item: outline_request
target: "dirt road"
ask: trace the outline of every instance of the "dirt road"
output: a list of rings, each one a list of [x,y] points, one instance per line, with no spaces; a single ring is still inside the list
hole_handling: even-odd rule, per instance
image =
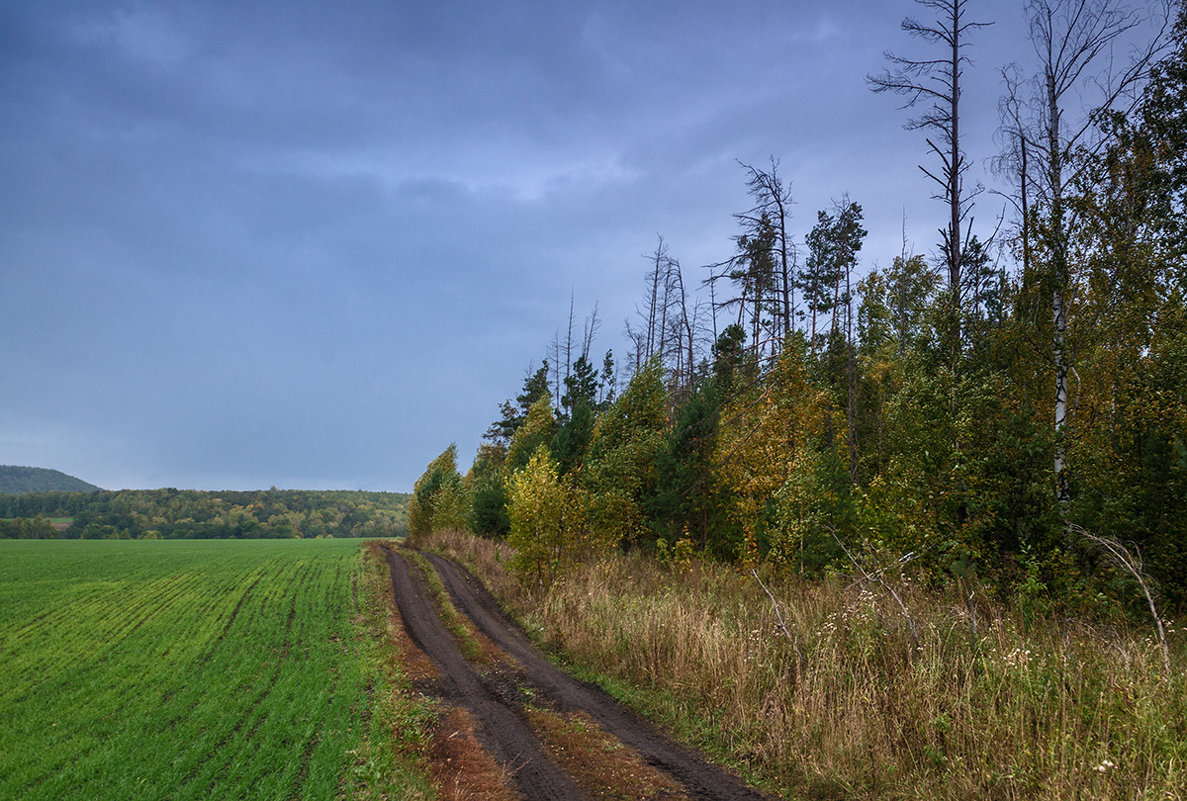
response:
[[[401,549],[385,549],[396,602],[408,637],[431,660],[439,675],[428,685],[448,704],[463,710],[473,722],[473,738],[501,769],[502,781],[521,797],[532,800],[569,799],[707,799],[726,801],[758,801],[767,798],[687,748],[678,745],[595,686],[580,682],[551,664],[472,576],[453,562],[436,555],[424,554],[449,594],[456,609],[481,633],[487,665],[467,660],[435,608],[421,569],[401,554]],[[446,785],[464,787],[470,779],[459,775],[443,777]],[[475,761],[459,759],[453,769],[460,772]],[[492,794],[471,785],[470,795]]]

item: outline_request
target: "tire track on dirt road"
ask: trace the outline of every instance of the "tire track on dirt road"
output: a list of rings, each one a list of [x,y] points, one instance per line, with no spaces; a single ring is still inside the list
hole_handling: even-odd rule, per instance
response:
[[[546,756],[539,741],[526,723],[491,690],[482,683],[478,675],[464,658],[453,636],[445,627],[434,607],[423,579],[417,580],[403,557],[385,548],[385,554],[396,600],[406,631],[413,642],[433,660],[441,673],[440,688],[447,699],[466,708],[480,727],[479,739],[490,754],[510,772],[518,790],[530,801],[550,799],[579,799],[585,797],[574,782]]]
[[[441,577],[457,609],[470,618],[479,630],[520,664],[526,679],[563,711],[584,711],[607,732],[638,752],[646,762],[666,772],[680,783],[694,797],[708,801],[763,801],[767,798],[721,768],[710,764],[693,751],[675,743],[598,687],[583,683],[554,666],[507,615],[480,582],[458,565],[436,554],[423,553]]]

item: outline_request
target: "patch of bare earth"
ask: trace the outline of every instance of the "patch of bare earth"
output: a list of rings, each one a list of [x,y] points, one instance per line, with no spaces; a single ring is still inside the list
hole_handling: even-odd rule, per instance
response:
[[[681,785],[690,798],[737,801],[757,801],[766,797],[720,767],[710,764],[699,754],[675,742],[596,686],[581,682],[553,665],[508,616],[481,583],[455,562],[434,554],[426,556],[437,570],[457,609],[471,619],[479,630],[522,665],[524,679],[551,707],[564,711],[584,711],[604,730],[627,746],[636,750],[647,763],[665,772]]]
[[[476,669],[463,658],[461,650],[435,609],[428,586],[419,570],[410,568],[409,560],[392,550],[386,550],[386,558],[396,601],[404,627],[414,644],[432,660],[441,676],[434,684],[437,696],[446,704],[464,709],[472,721],[476,740],[510,779],[510,787],[526,799],[558,799],[583,797],[575,783],[546,756],[540,743],[516,709],[502,700],[499,690],[484,683]],[[438,766],[444,791],[452,784],[460,788],[474,785],[480,780],[472,775],[460,776]],[[491,798],[500,790],[491,787]],[[456,773],[462,774],[463,762]]]
[[[592,801],[692,801],[696,799],[756,801],[765,797],[727,772],[673,742],[597,688],[577,681],[548,662],[473,578],[453,562],[425,553],[431,569],[426,575],[404,549],[383,548],[389,570],[393,602],[399,619],[393,627],[409,663],[406,668],[423,691],[436,697],[446,709],[429,744],[433,775],[443,799],[588,799]],[[456,612],[435,602],[428,582],[439,577]],[[442,617],[450,618],[451,633]]]
[[[547,710],[534,709],[528,712],[528,719],[545,744],[553,760],[565,770],[591,798],[600,801],[691,801],[683,788],[668,775],[646,763],[639,754],[605,732],[586,713],[576,712],[565,715]]]
[[[440,720],[429,749],[432,777],[443,801],[517,801],[521,797],[509,787],[511,783],[509,775],[483,748],[476,737],[473,720],[465,709],[454,707]]]

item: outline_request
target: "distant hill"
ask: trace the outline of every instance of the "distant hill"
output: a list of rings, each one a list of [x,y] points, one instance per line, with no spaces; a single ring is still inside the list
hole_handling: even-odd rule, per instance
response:
[[[101,488],[56,470],[42,468],[18,466],[0,466],[0,494],[16,494],[50,492],[95,492]]]

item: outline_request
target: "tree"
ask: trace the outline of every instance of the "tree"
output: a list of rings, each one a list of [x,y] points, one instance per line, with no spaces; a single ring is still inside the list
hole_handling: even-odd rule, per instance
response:
[[[617,380],[617,373],[612,350],[608,350],[604,356],[602,368],[599,378],[599,384],[597,408],[600,411],[607,407],[615,399]]]
[[[817,223],[806,237],[808,253],[804,269],[800,277],[800,286],[806,304],[811,313],[811,321],[809,331],[809,341],[814,349],[817,343],[817,323],[819,315],[831,312],[833,308],[828,290],[835,284],[836,258],[832,236],[835,221],[826,211],[822,210],[817,212]]]
[[[525,466],[535,451],[541,446],[546,446],[551,443],[556,425],[551,396],[545,388],[543,394],[536,398],[529,409],[523,423],[516,431],[509,445],[503,467],[504,478],[509,480],[513,473]]]
[[[551,444],[552,453],[557,461],[561,475],[565,475],[581,464],[593,434],[598,383],[597,373],[583,355],[574,364],[570,374],[564,380],[566,391],[562,399],[562,410]]]
[[[636,544],[648,534],[643,506],[645,501],[654,491],[656,476],[655,463],[667,424],[667,393],[664,385],[662,364],[657,357],[651,357],[634,375],[624,391],[599,419],[585,464],[583,481],[588,494],[589,527],[600,541],[624,545]]]
[[[532,454],[526,465],[511,478],[508,491],[508,513],[510,524],[509,543],[516,548],[513,566],[523,581],[544,589],[563,571],[567,564],[581,557],[586,545],[583,495],[577,486],[562,479],[558,474],[557,465],[546,448],[541,447]]]
[[[456,466],[457,444],[452,444],[432,461],[414,485],[412,498],[409,504],[408,517],[409,535],[415,537],[422,537],[439,530],[468,529],[470,514],[470,501]]]
[[[732,324],[724,329],[713,345],[713,372],[718,394],[723,398],[732,393],[740,379],[744,380],[752,378],[757,366],[747,361],[745,349],[746,331],[738,324]]]
[[[824,308],[821,297],[829,279],[832,283],[832,299],[826,303],[832,314],[827,347],[844,361],[844,394],[847,411],[848,448],[851,480],[857,481],[857,459],[856,416],[858,400],[856,345],[854,337],[852,272],[857,263],[857,256],[867,232],[861,225],[863,217],[861,206],[845,198],[834,203],[833,213],[819,212],[817,224],[807,236],[809,252],[808,263],[804,273],[811,296],[809,304],[813,310],[812,345],[815,350],[816,309]],[[840,314],[843,309],[845,330],[839,331]]]
[[[870,353],[887,343],[892,344],[898,356],[918,346],[925,324],[925,315],[934,297],[939,279],[936,271],[929,267],[921,254],[908,257],[895,257],[890,268],[884,271],[874,270],[857,286],[862,299],[858,315],[858,338],[864,351]]]
[[[1078,209],[1068,199],[1087,165],[1108,145],[1096,121],[1103,112],[1131,110],[1135,106],[1134,91],[1145,78],[1152,62],[1165,50],[1169,13],[1162,21],[1117,0],[1028,0],[1029,33],[1038,61],[1038,72],[1026,83],[1007,75],[1010,99],[1005,106],[1014,115],[1006,121],[1012,135],[1037,161],[1032,173],[1022,176],[1022,195],[1035,197],[1033,247],[1038,251],[1026,260],[1032,264],[1031,274],[1022,277],[1049,305],[1051,324],[1051,361],[1054,373],[1053,464],[1056,499],[1064,515],[1071,496],[1066,466],[1070,435],[1069,377],[1075,360],[1068,343],[1069,306],[1073,301],[1073,233],[1081,221]],[[1113,69],[1113,47],[1153,19],[1157,33],[1119,69]],[[1069,102],[1085,102],[1085,96],[1094,96],[1094,108],[1069,110]]]
[[[519,427],[525,422],[529,410],[536,401],[548,393],[549,373],[549,365],[546,359],[540,368],[534,372],[530,372],[525,379],[522,392],[516,397],[514,405],[509,399],[500,405],[500,419],[494,422],[484,434],[484,439],[494,444],[507,447]]]
[[[722,493],[714,473],[713,460],[721,402],[718,381],[704,377],[684,402],[675,410],[673,425],[667,430],[656,456],[656,486],[654,495],[646,500],[647,515],[658,540],[673,544],[683,537],[687,537],[699,545],[701,551],[709,551],[711,543],[718,556],[730,556],[724,549],[716,548],[722,543],[710,537],[721,533]]]
[[[768,213],[763,211],[756,220],[748,224],[747,230],[735,238],[738,253],[727,276],[741,287],[741,296],[735,301],[739,308],[738,321],[740,325],[748,304],[750,309],[751,338],[755,362],[761,358],[763,343],[769,340],[763,333],[764,326],[770,327],[772,321],[766,318],[772,313],[776,287],[776,269],[775,250],[777,235],[775,227]]]
[[[784,183],[778,174],[779,162],[772,156],[767,170],[761,170],[747,164],[740,164],[747,172],[747,187],[756,204],[753,210],[739,217],[758,235],[764,235],[762,222],[764,215],[773,238],[773,247],[778,284],[776,291],[779,295],[779,315],[782,335],[785,339],[792,330],[797,309],[795,292],[798,281],[795,247],[787,231],[791,215],[792,198],[790,184]]]
[[[936,197],[949,205],[949,220],[941,232],[941,245],[948,273],[954,342],[959,341],[962,253],[969,234],[961,232],[962,224],[971,212],[972,197],[964,192],[963,179],[969,165],[960,145],[960,118],[961,82],[964,66],[970,62],[964,51],[968,44],[965,37],[968,32],[993,23],[967,21],[965,17],[966,0],[916,0],[917,4],[938,13],[938,20],[926,24],[908,16],[902,21],[902,28],[912,36],[943,46],[943,56],[934,59],[916,60],[897,56],[888,51],[885,56],[895,67],[867,79],[873,91],[894,93],[907,98],[904,108],[912,108],[921,103],[929,103],[931,107],[907,123],[907,129],[935,130],[940,135],[939,145],[930,138],[926,139],[929,149],[940,160],[940,170],[936,172],[920,167],[941,189]]]
[[[1081,220],[1074,232],[1077,267],[1068,339],[1076,356],[1076,434],[1067,451],[1073,491],[1069,517],[1083,527],[1134,543],[1150,558],[1151,572],[1162,579],[1169,592],[1177,594],[1187,572],[1187,553],[1176,531],[1187,512],[1187,302],[1184,279],[1187,246],[1182,235],[1184,220],[1183,171],[1187,138],[1187,10],[1182,10],[1174,33],[1172,53],[1155,67],[1134,114],[1113,113],[1099,118],[1110,145],[1083,168],[1069,200]]]
[[[863,214],[861,206],[849,200],[847,196],[834,202],[832,212],[819,211],[816,224],[806,238],[809,253],[802,277],[802,285],[809,307],[812,311],[812,322],[809,342],[815,345],[817,336],[817,313],[831,313],[830,330],[835,333],[840,322],[837,314],[842,308],[847,310],[852,299],[851,274],[857,263],[857,257],[867,232],[861,225]]]
[[[486,443],[480,447],[473,464],[465,479],[471,490],[473,499],[470,526],[472,531],[483,536],[506,537],[509,532],[509,521],[506,508],[507,497],[506,486],[503,476],[503,466],[506,459],[506,448],[498,444]]]
[[[637,310],[637,316],[643,327],[637,331],[627,320],[627,334],[634,344],[634,364],[637,371],[651,356],[658,356],[666,369],[671,365],[671,374],[677,385],[691,385],[694,360],[695,307],[691,315],[679,261],[670,256],[668,247],[660,235],[655,251],[647,256],[650,268],[645,277],[646,285],[645,308]]]
[[[783,540],[794,535],[780,523],[778,494],[798,465],[811,465],[810,471],[820,480],[814,486],[827,486],[829,512],[833,526],[842,524],[837,502],[847,488],[843,477],[839,487],[833,479],[845,473],[844,467],[837,469],[834,416],[836,408],[829,397],[809,376],[807,347],[801,337],[792,336],[762,379],[734,392],[722,408],[712,456],[715,480],[719,485],[723,501],[728,501],[710,537],[709,549],[721,557],[739,558],[752,546],[761,551],[796,552],[800,549]]]

